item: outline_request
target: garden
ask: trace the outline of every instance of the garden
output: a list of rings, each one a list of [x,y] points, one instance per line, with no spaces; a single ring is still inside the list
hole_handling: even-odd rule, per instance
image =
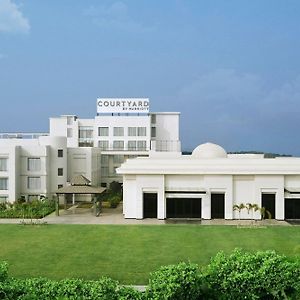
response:
[[[0,218],[14,218],[33,219],[37,219],[42,218],[51,213],[55,210],[56,204],[54,200],[50,200],[46,198],[39,200],[38,199],[27,202],[24,200],[20,199],[12,203],[8,202],[0,203]]]
[[[252,253],[235,249],[229,255],[221,251],[214,256],[207,265],[201,267],[193,263],[181,263],[174,265],[164,266],[151,273],[145,292],[139,292],[129,286],[122,286],[115,280],[105,277],[95,280],[70,279],[58,280],[53,280],[42,278],[32,278],[18,279],[8,276],[8,266],[6,262],[0,262],[0,298],[9,300],[42,299],[100,299],[115,300],[120,299],[153,300],[168,299],[172,300],[221,299],[231,300],[248,299],[264,299],[268,300],[277,299],[300,299],[300,258],[289,258],[284,255],[280,255],[273,251],[259,251]]]

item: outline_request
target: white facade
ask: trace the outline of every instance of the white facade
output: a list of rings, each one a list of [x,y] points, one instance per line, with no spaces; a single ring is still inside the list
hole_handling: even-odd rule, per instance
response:
[[[151,152],[181,153],[181,145],[179,135],[179,119],[180,113],[172,112],[165,112],[163,113],[135,114],[104,114],[98,115],[93,119],[81,119],[74,115],[65,115],[55,118],[50,118],[50,136],[63,136],[67,137],[67,148],[74,148],[92,147],[101,149],[101,159],[102,163],[101,168],[101,182],[102,186],[106,186],[113,181],[122,181],[122,177],[116,173],[116,169],[125,161],[129,158],[133,158],[143,156],[148,156]]]
[[[272,217],[278,220],[291,219],[300,219],[300,158],[282,158],[266,159],[261,155],[228,155],[224,149],[217,145],[207,143],[197,147],[191,155],[179,155],[175,157],[154,155],[147,158],[139,158],[127,161],[116,171],[123,176],[123,202],[125,218],[141,219],[147,217],[152,217],[160,219],[173,218],[193,218],[210,219],[214,218],[233,219],[261,219],[260,211],[248,211],[244,209],[239,212],[233,210],[233,206],[250,203],[267,209],[272,213]]]
[[[65,115],[55,118],[50,118],[50,132],[45,134],[15,133],[0,133],[0,201],[8,201],[12,202],[22,197],[26,200],[43,196],[52,197],[57,189],[68,184],[75,175],[83,175],[89,179],[92,185],[106,187],[112,181],[122,181],[122,177],[116,173],[116,169],[129,158],[134,158],[140,156],[148,156],[150,152],[161,151],[171,153],[180,153],[179,126],[179,113],[135,113],[99,114],[92,119],[81,119],[74,115]],[[140,100],[135,101],[123,99],[128,105],[134,103],[138,105]]]

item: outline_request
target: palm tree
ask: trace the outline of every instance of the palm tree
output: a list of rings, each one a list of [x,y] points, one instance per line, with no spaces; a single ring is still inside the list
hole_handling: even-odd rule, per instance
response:
[[[245,207],[244,203],[240,203],[239,205],[237,204],[236,203],[233,207],[233,211],[238,211],[239,215],[239,221],[240,219],[241,210],[245,208]]]
[[[266,219],[265,218],[267,214],[268,219],[271,219],[272,217],[271,213],[264,207],[263,207],[259,209],[260,211],[260,212],[262,219]]]
[[[259,206],[257,204],[247,203],[246,204],[246,208],[249,215],[250,209],[251,211],[251,218],[252,222],[254,220],[253,213],[257,211],[258,210],[260,210]]]

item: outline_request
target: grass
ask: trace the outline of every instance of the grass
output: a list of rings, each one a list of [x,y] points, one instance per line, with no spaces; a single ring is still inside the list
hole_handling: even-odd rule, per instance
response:
[[[291,227],[277,226],[262,228],[239,228],[232,226],[167,225],[144,225],[139,226],[129,225],[26,225],[0,225],[0,260],[5,260],[9,262],[9,275],[20,278],[41,276],[56,279],[76,277],[77,278],[96,279],[104,275],[120,281],[125,284],[143,284],[147,283],[149,272],[156,270],[162,265],[174,264],[183,261],[189,261],[203,265],[207,265],[211,257],[221,250],[228,252],[238,247],[251,251],[273,249],[282,254],[300,257],[300,226]]]

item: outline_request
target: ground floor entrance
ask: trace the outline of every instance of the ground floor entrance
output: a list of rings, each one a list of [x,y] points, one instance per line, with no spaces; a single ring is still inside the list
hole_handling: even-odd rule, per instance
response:
[[[270,218],[273,219],[275,219],[275,199],[276,195],[274,192],[273,194],[267,193],[263,193],[262,196],[262,204],[261,206],[267,210],[270,214]],[[269,217],[268,214],[265,214],[265,218],[267,218]]]
[[[201,198],[167,198],[166,217],[169,218],[201,218]]]
[[[225,194],[223,193],[212,193],[211,196],[211,219],[224,219],[225,217]]]
[[[146,218],[157,218],[157,193],[144,193],[143,196],[143,217]]]
[[[300,198],[295,198],[293,199],[285,199],[285,219],[300,219]]]

